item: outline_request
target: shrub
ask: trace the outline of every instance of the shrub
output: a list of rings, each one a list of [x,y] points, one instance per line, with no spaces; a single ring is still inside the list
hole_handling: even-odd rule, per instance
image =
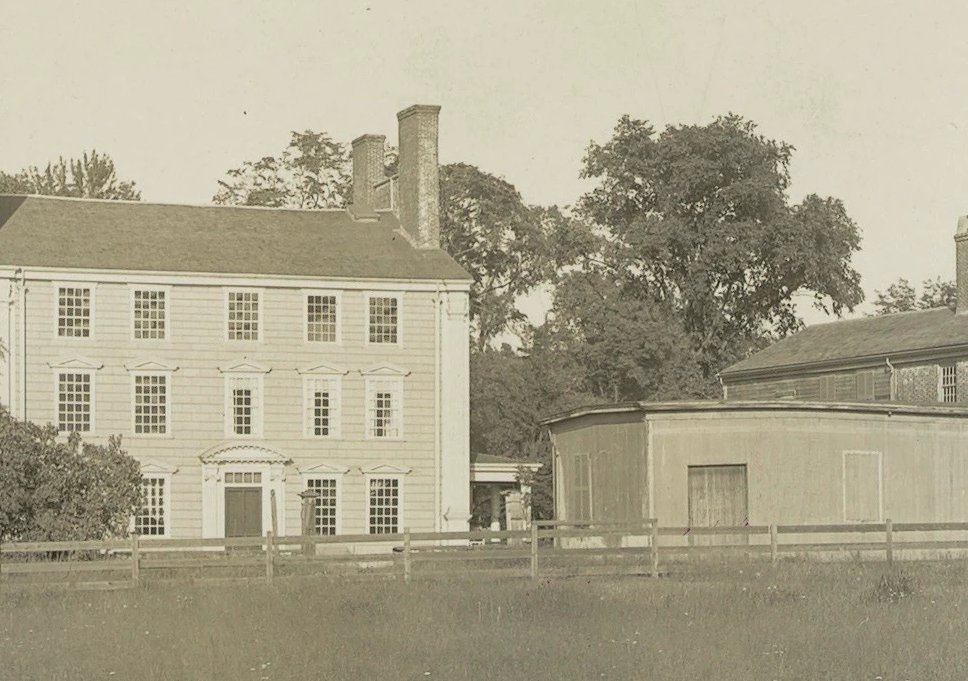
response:
[[[120,437],[111,437],[106,445],[83,443],[77,433],[71,433],[67,439],[59,438],[56,428],[19,420],[0,407],[0,540],[65,541],[105,538],[126,533],[131,516],[141,502],[141,477],[139,463],[122,450]]]
[[[880,577],[874,587],[872,593],[872,600],[879,603],[896,603],[905,598],[912,596],[915,592],[914,579],[910,576],[898,571],[886,574]]]

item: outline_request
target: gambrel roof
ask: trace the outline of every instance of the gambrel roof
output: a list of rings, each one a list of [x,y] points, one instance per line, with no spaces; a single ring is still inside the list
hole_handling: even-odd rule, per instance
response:
[[[722,371],[719,375],[726,381],[755,376],[789,374],[820,367],[835,368],[841,366],[875,363],[911,361],[946,357],[946,353],[962,354],[968,351],[968,314],[957,314],[947,307],[838,321],[813,325],[754,354]]]
[[[408,242],[394,213],[379,211],[374,220],[356,219],[347,210],[304,210],[214,206],[194,206],[50,197],[0,195],[0,266],[186,273],[265,275],[390,280],[470,281],[469,275],[442,249],[417,249]]]

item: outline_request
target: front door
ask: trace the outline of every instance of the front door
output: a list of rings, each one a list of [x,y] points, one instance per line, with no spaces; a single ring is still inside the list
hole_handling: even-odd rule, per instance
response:
[[[748,525],[747,486],[747,474],[746,465],[724,465],[722,466],[689,466],[688,474],[689,527],[741,526]],[[747,543],[749,535],[699,535],[690,537],[690,543],[700,545],[732,544]]]
[[[253,537],[262,535],[262,487],[225,487],[225,537]]]

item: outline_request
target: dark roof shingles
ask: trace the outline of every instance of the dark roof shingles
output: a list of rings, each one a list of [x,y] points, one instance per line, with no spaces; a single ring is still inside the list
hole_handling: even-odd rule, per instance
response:
[[[319,211],[208,206],[191,206],[36,197],[0,196],[0,265],[67,268],[376,279],[469,280],[469,276],[443,249],[416,250],[400,232],[399,221],[389,212],[380,213],[377,222],[357,222],[344,210]]]
[[[874,357],[968,344],[968,315],[957,315],[947,307],[926,310],[839,321],[811,326],[723,370],[721,376],[728,376],[743,372],[825,362],[848,361],[852,359]]]

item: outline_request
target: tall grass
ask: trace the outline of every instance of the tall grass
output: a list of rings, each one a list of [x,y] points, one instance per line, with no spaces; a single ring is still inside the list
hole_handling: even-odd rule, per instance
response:
[[[968,564],[913,564],[898,574],[878,565],[782,563],[774,568],[754,564],[730,566],[690,577],[498,581],[302,583],[247,587],[154,587],[135,592],[42,593],[10,591],[0,594],[0,679],[57,681],[71,679],[193,680],[386,679],[694,679],[739,680],[968,679]],[[883,597],[904,588],[905,597]]]

